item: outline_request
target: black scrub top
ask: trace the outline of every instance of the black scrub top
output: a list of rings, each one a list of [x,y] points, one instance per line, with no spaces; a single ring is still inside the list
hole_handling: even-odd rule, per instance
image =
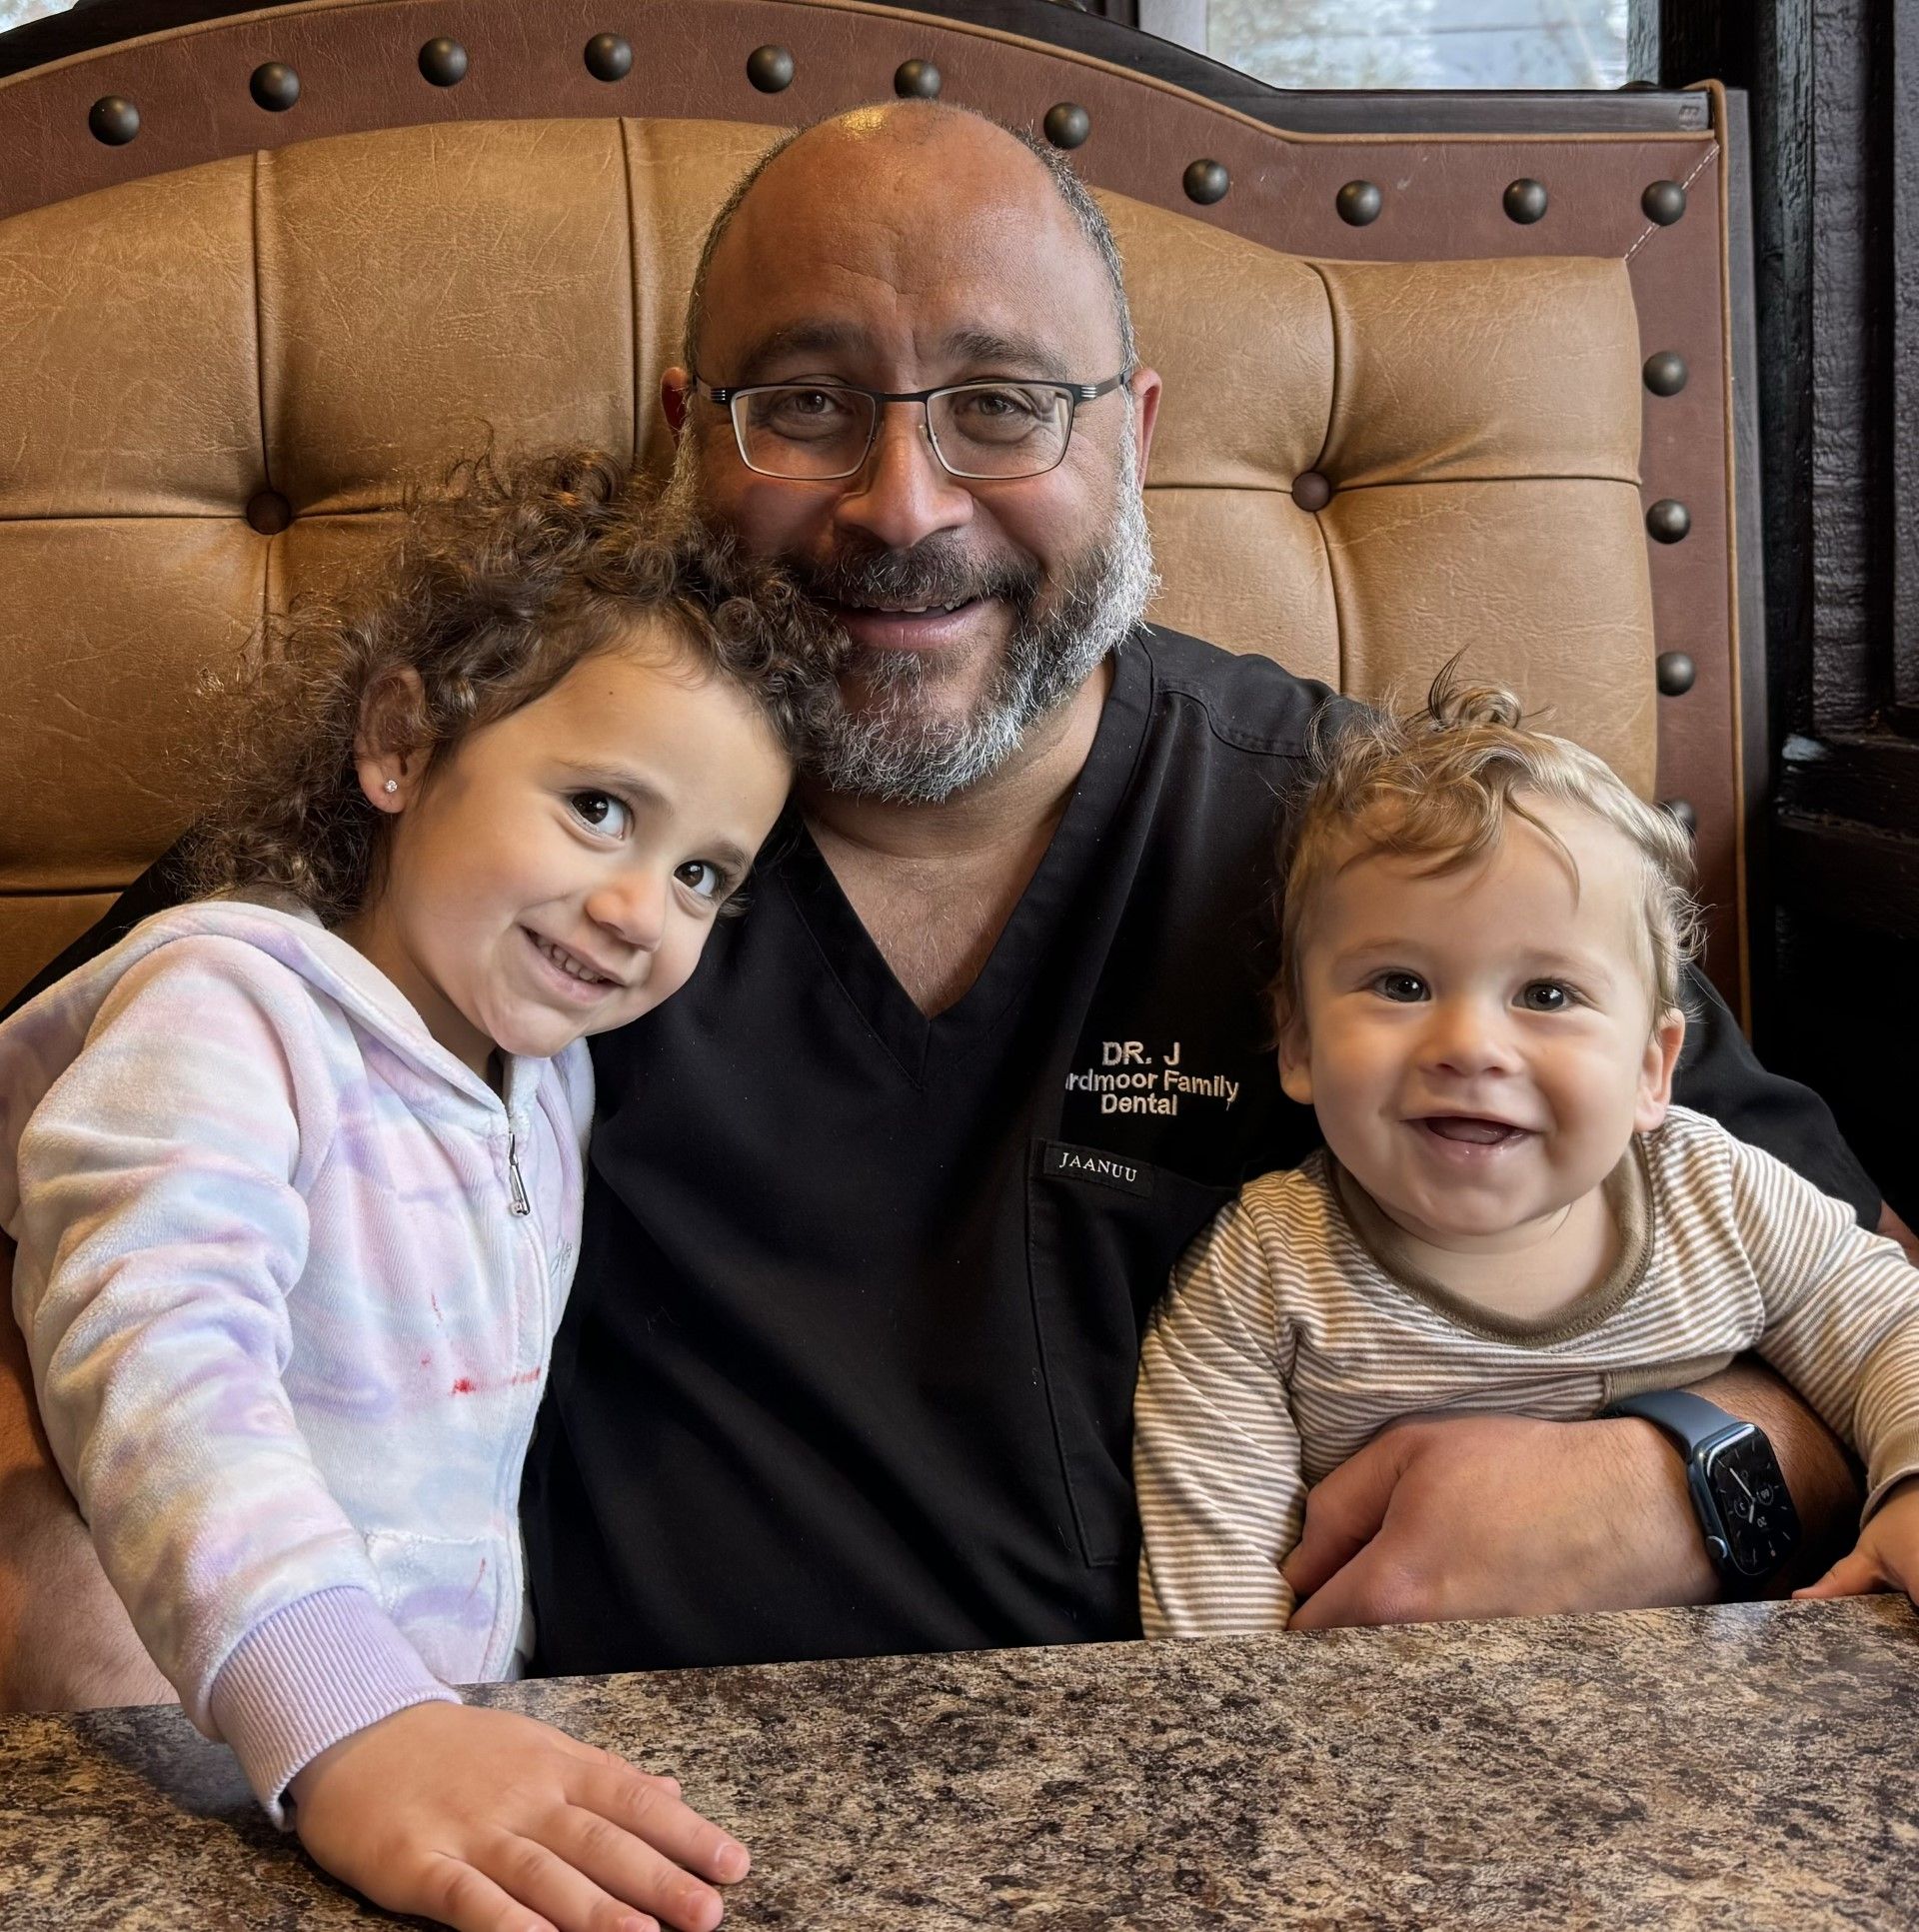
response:
[[[977,982],[956,1006],[928,1021],[901,989],[801,827],[755,875],[753,909],[717,931],[691,983],[656,1013],[593,1042],[599,1090],[582,1251],[522,1494],[542,1671],[577,1672],[1122,1637],[1136,1633],[1130,1411],[1139,1329],[1180,1248],[1247,1175],[1296,1161],[1314,1142],[1311,1117],[1279,1092],[1265,1000],[1274,961],[1272,846],[1326,688],[1160,631],[1124,649],[1087,765],[1053,841]],[[1761,1070],[1717,996],[1695,975],[1677,1094],[1876,1220],[1880,1199],[1816,1095]],[[170,853],[11,1003],[15,1006],[178,897]]]
[[[1314,1142],[1312,1117],[1279,1091],[1266,992],[1274,967],[1273,848],[1326,688],[1160,631],[1124,649],[1086,767],[1047,851],[977,981],[955,1006],[928,1020],[901,988],[801,826],[756,876],[751,911],[716,933],[691,984],[654,1014],[593,1042],[599,1092],[581,1257],[522,1498],[543,1672],[568,1673],[1126,1637],[1138,1633],[1129,1412],[1141,1326],[1180,1249],[1246,1176],[1298,1160]],[[1879,1198],[1814,1095],[1763,1073],[1704,984],[1679,1094],[1875,1217]]]

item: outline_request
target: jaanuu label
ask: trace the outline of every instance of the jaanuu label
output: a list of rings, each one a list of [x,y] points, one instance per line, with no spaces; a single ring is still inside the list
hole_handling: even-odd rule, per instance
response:
[[[1150,1198],[1153,1190],[1153,1169],[1144,1162],[1108,1151],[1053,1141],[1041,1142],[1043,1174],[1049,1176],[1075,1179]]]

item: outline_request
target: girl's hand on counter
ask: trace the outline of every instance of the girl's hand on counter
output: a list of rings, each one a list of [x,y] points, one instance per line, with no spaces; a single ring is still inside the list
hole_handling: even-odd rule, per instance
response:
[[[744,1847],[682,1802],[676,1780],[645,1775],[623,1760],[522,1715],[465,1705],[428,1703],[407,1708],[335,1744],[302,1769],[291,1785],[298,1834],[318,1864],[391,1912],[419,1914],[469,1932],[712,1932],[725,1912],[713,1885],[744,1878],[750,1862]]]
[[[1914,1598],[1919,1589],[1919,1475],[1896,1483],[1863,1528],[1855,1548],[1831,1567],[1816,1583],[1793,1592],[1795,1598],[1822,1598],[1863,1594],[1881,1590],[1899,1590]]]

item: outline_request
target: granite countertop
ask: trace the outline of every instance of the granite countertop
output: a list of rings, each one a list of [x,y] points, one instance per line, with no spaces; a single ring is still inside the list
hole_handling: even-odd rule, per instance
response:
[[[1911,1928],[1919,1918],[1919,1620],[1902,1598],[1881,1598],[1161,1645],[1130,1644],[555,1680],[486,1693],[684,1779],[690,1799],[751,1844],[757,1869],[731,1896],[733,1932],[1201,1932],[1202,1928],[1554,1927]],[[317,1928],[392,1922],[333,1885],[257,1814],[225,1752],[197,1737],[176,1710],[0,1718],[0,1922],[7,1930]]]

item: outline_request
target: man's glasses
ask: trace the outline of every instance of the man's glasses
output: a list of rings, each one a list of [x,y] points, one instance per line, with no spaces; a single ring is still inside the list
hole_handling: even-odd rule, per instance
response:
[[[1078,405],[1098,400],[1122,386],[1129,370],[1096,385],[1035,381],[978,381],[908,393],[879,392],[850,385],[813,383],[712,387],[693,377],[693,391],[729,410],[742,460],[755,473],[782,480],[831,481],[852,477],[864,469],[878,433],[882,405],[898,403],[922,405],[927,436],[940,465],[957,479],[1013,480],[1042,475],[1058,466],[1066,453]]]

